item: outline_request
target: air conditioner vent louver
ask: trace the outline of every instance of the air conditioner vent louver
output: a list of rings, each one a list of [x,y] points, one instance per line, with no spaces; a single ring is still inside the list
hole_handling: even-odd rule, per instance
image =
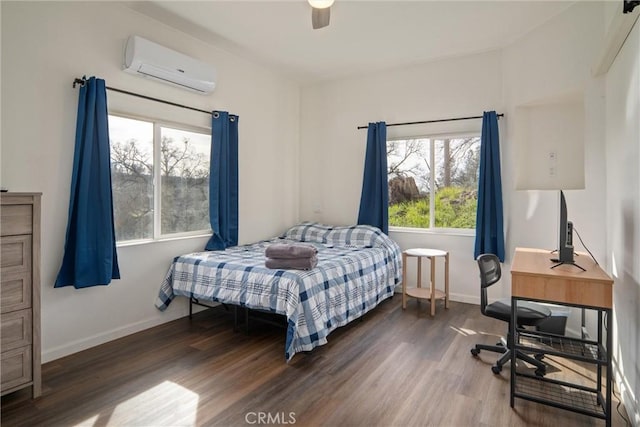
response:
[[[124,71],[134,74],[155,79],[202,94],[212,93],[216,85],[216,73],[213,66],[162,46],[138,36],[130,36],[125,46],[124,65]]]

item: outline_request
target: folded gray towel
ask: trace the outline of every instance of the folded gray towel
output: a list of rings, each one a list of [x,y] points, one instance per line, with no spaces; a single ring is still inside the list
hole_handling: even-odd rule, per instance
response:
[[[317,255],[317,250],[314,246],[306,244],[288,243],[276,243],[268,246],[265,251],[265,256],[269,258],[287,259],[308,258]]]
[[[289,269],[306,270],[310,270],[316,267],[317,263],[317,256],[313,254],[313,256],[305,258],[267,258],[265,262],[266,267],[272,269]]]

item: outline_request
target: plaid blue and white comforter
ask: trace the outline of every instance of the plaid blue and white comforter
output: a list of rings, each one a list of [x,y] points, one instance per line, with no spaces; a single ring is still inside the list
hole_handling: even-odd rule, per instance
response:
[[[395,286],[401,282],[402,270],[399,246],[376,228],[367,226],[335,227],[314,223],[304,223],[291,228],[283,236],[262,242],[229,248],[223,251],[199,252],[176,257],[164,279],[155,306],[164,311],[175,296],[184,296],[265,310],[285,315],[288,322],[285,350],[285,357],[288,362],[296,352],[311,350],[327,342],[326,338],[331,331],[359,317],[393,294]],[[318,248],[318,266],[310,271],[269,269],[265,267],[265,250],[267,246],[276,243],[305,242]]]

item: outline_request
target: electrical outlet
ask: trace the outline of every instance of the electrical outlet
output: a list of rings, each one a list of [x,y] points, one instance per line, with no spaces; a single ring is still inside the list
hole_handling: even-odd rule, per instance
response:
[[[557,172],[557,152],[554,150],[550,150],[548,153],[549,169],[548,169],[550,178],[551,177],[555,177]]]

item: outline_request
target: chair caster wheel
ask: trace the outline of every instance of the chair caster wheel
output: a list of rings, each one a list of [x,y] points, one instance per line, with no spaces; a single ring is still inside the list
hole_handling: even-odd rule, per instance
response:
[[[534,358],[539,361],[542,361],[543,360],[545,355],[543,354],[538,354],[534,355]]]
[[[481,350],[475,349],[477,348],[472,348],[470,351],[473,356],[476,357],[477,357],[480,351]]]
[[[534,373],[535,373],[536,376],[542,378],[546,373],[546,369],[542,369],[538,368],[539,369],[536,369]]]
[[[499,375],[502,370],[502,366],[497,365],[493,365],[491,368],[492,372],[497,375],[498,373]]]

